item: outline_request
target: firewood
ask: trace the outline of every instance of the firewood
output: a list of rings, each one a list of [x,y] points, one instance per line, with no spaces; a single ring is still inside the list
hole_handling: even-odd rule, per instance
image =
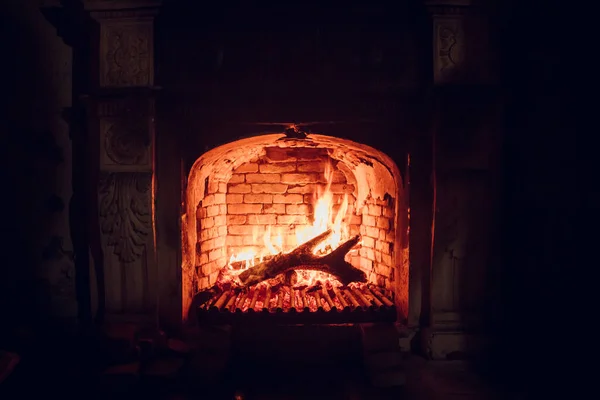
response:
[[[360,236],[356,236],[343,243],[336,249],[327,255],[321,256],[317,256],[313,254],[314,248],[327,238],[331,234],[331,230],[329,230],[297,247],[289,253],[281,253],[276,255],[272,258],[246,270],[238,276],[241,282],[242,286],[247,287],[275,277],[290,270],[300,269],[320,271],[328,273],[335,277],[341,282],[346,285],[352,282],[366,282],[366,276],[364,272],[354,267],[344,259],[346,254],[359,242]]]

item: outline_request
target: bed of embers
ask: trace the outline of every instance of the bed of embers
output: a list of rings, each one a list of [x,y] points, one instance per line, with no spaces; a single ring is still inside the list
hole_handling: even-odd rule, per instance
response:
[[[212,287],[199,293],[201,303],[197,310],[200,323],[224,323],[256,320],[263,317],[267,321],[273,323],[345,323],[391,321],[396,320],[396,311],[391,293],[380,287],[367,283],[365,273],[345,261],[345,255],[360,242],[360,237],[356,236],[344,242],[334,250],[322,255],[314,250],[332,234],[331,230],[327,230],[289,252],[262,258],[250,267],[245,263],[232,263],[222,270],[218,283]]]
[[[396,321],[396,310],[390,295],[385,290],[369,284],[353,284],[338,287],[319,282],[311,287],[304,286],[296,287],[279,283],[274,285],[263,283],[248,289],[228,289],[216,294],[197,309],[200,323],[222,323],[252,321],[259,319],[274,323],[326,323],[330,324],[387,321]]]

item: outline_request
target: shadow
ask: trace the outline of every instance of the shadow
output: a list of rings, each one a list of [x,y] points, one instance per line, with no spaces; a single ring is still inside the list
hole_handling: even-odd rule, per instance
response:
[[[18,323],[29,325],[40,321],[48,316],[50,291],[54,290],[40,269],[46,240],[51,232],[56,215],[64,210],[64,202],[54,194],[58,186],[58,170],[64,162],[64,152],[57,144],[49,122],[56,107],[51,85],[51,73],[44,55],[44,44],[36,28],[36,9],[12,0],[10,5],[4,7],[0,17],[1,36],[0,41],[0,52],[11,56],[4,57],[3,64],[5,71],[3,89],[0,95],[0,144],[2,164],[3,202],[3,262],[0,268],[0,315],[3,321],[3,328]]]
[[[500,288],[497,315],[493,320],[495,335],[488,367],[506,382],[513,386],[540,391],[556,392],[565,388],[569,372],[560,367],[569,355],[559,348],[555,326],[560,326],[566,310],[567,294],[561,269],[574,267],[572,257],[572,220],[576,208],[572,206],[575,178],[574,167],[575,142],[565,101],[569,96],[564,84],[561,66],[564,54],[551,50],[561,45],[544,40],[543,26],[558,18],[559,11],[550,5],[542,10],[519,3],[518,8],[513,4],[497,5],[496,38],[501,58],[501,83],[505,89],[505,109],[502,125],[504,135],[502,205],[502,268],[496,276]]]

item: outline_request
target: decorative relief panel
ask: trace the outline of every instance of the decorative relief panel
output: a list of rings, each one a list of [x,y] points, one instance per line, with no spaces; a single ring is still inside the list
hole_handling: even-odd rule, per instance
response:
[[[100,86],[108,87],[152,86],[154,80],[153,61],[153,24],[151,20],[128,23],[124,22],[106,22],[101,25],[100,52]]]
[[[464,58],[464,34],[460,17],[454,18],[439,18],[434,21],[434,79],[436,83],[444,83],[456,81],[462,73]]]
[[[151,168],[151,135],[149,123],[148,119],[138,118],[131,119],[111,118],[105,118],[100,121],[101,143],[100,142],[101,151],[101,167],[106,169],[117,170],[147,170]]]
[[[150,192],[152,177],[152,173],[124,172],[115,173],[110,172],[102,174],[99,184],[99,207],[101,230],[104,235],[106,245],[113,247],[114,253],[122,263],[129,263],[135,261],[143,254],[145,245],[152,228],[151,223]]]

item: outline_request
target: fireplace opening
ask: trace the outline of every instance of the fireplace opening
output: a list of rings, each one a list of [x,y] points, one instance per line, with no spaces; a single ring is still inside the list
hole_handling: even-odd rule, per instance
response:
[[[344,139],[314,134],[305,137],[292,135],[266,134],[231,142],[204,153],[192,166],[185,191],[185,213],[182,219],[182,242],[183,286],[184,319],[193,303],[200,320],[211,322],[228,322],[236,318],[256,318],[259,314],[272,322],[305,322],[334,323],[405,319],[408,305],[408,215],[400,173],[394,161],[382,152],[369,146]]]

